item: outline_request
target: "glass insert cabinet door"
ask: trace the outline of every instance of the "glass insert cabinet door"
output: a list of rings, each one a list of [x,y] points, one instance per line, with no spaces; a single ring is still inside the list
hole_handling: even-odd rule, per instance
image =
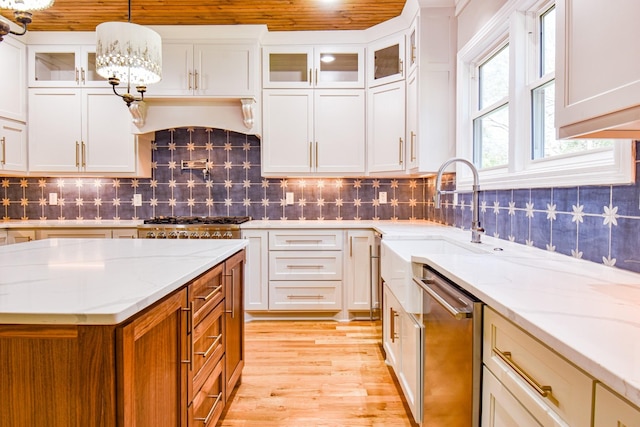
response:
[[[405,44],[404,35],[398,35],[380,40],[372,45],[369,49],[368,60],[369,86],[371,87],[402,80],[405,76],[405,63],[404,59],[405,49]]]
[[[98,75],[95,70],[95,46],[91,45],[83,46],[33,45],[28,47],[28,63],[29,87],[109,87],[106,80]]]
[[[364,47],[358,46],[323,47],[282,46],[264,47],[263,60],[263,86],[269,88],[364,88]]]

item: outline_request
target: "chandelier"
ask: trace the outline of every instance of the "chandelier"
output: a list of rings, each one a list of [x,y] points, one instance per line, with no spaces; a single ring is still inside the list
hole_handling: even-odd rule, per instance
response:
[[[15,19],[22,27],[22,32],[15,32],[11,30],[9,24],[0,20],[0,42],[2,41],[4,36],[8,34],[11,34],[19,36],[24,35],[27,31],[27,25],[32,22],[32,11],[47,9],[53,5],[54,0],[0,0],[0,9],[5,9],[14,10],[14,15]]]
[[[100,24],[96,27],[96,72],[109,81],[115,94],[123,99],[130,109],[135,101],[143,101],[146,90],[146,85],[161,81],[162,55],[161,36],[151,29],[131,22],[131,1],[129,1],[128,22],[107,22]],[[117,92],[116,88],[120,83],[127,84],[127,92],[122,95]],[[132,85],[136,87],[139,97],[130,94]]]

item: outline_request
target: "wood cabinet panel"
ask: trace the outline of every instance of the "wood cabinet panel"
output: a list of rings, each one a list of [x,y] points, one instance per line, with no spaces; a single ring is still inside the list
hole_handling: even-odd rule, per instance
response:
[[[239,384],[244,364],[244,313],[243,309],[244,303],[243,287],[244,281],[244,273],[245,251],[241,251],[229,258],[225,263],[225,329],[224,333],[225,347],[225,384],[226,396],[230,395],[234,387]]]

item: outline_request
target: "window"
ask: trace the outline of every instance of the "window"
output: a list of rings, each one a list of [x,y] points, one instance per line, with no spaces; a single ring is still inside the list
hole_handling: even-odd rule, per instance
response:
[[[483,169],[508,164],[509,112],[508,108],[509,90],[509,52],[508,44],[501,47],[498,52],[480,64],[477,71],[478,79],[477,91],[478,105],[473,124],[474,150],[474,163]]]
[[[532,91],[531,97],[532,105],[532,140],[531,159],[535,160],[605,148],[611,148],[615,142],[611,139],[595,140],[557,140],[554,123],[555,103],[555,64],[556,28],[555,5],[543,11],[537,21],[539,29],[536,33],[538,37],[537,43],[538,75],[532,84],[537,85]]]
[[[469,41],[458,53],[457,80],[457,156],[473,160],[479,170],[482,189],[525,188],[566,185],[618,184],[631,182],[633,174],[630,144],[628,140],[557,140],[555,126],[556,10],[553,0],[517,0],[507,2]],[[473,179],[467,168],[459,168],[458,173],[459,188],[469,189]]]

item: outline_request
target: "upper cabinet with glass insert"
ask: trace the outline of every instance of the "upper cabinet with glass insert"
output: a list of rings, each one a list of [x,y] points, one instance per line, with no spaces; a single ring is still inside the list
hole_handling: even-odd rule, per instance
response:
[[[350,46],[267,46],[263,47],[263,88],[364,88],[364,47],[348,45]]]
[[[368,86],[372,87],[401,80],[405,78],[405,64],[404,60],[405,48],[405,41],[403,32],[398,34],[379,40],[371,44],[368,51]]]
[[[99,87],[110,88],[107,81],[95,72],[95,45],[28,45],[28,81],[29,87]]]

